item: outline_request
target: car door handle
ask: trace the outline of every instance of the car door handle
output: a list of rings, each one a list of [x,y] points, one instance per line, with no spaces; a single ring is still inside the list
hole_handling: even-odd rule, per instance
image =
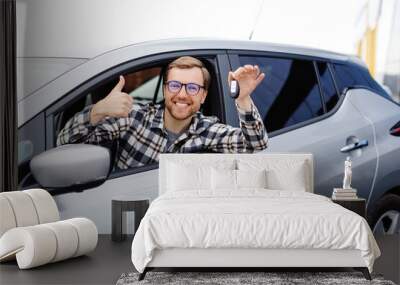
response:
[[[349,144],[341,148],[340,151],[344,153],[348,152],[361,148],[368,146],[368,140],[364,139],[365,140],[361,140],[361,141]]]

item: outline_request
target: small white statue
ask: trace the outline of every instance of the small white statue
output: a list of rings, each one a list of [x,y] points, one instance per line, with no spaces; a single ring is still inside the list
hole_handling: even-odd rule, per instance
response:
[[[352,162],[350,158],[351,157],[347,157],[345,163],[344,162],[345,167],[344,171],[343,188],[344,189],[353,189],[351,188],[352,170]]]

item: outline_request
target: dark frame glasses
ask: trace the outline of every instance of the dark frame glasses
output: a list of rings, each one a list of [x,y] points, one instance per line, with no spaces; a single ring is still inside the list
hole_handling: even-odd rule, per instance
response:
[[[179,93],[183,86],[185,86],[186,93],[191,96],[194,96],[198,94],[202,88],[205,89],[203,88],[205,87],[195,83],[184,83],[174,80],[167,81],[165,84],[170,92],[175,94]]]

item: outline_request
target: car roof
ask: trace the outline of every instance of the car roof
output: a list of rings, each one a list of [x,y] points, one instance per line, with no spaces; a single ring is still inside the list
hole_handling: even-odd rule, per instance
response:
[[[325,50],[314,48],[294,45],[273,43],[248,40],[242,40],[211,38],[198,38],[179,38],[156,40],[142,42],[129,45],[121,48],[137,47],[141,49],[148,47],[157,48],[158,46],[160,52],[165,52],[181,50],[197,50],[208,49],[235,50],[258,51],[297,55],[302,55],[340,61],[350,61],[359,65],[365,66],[364,62],[354,55],[349,55]]]

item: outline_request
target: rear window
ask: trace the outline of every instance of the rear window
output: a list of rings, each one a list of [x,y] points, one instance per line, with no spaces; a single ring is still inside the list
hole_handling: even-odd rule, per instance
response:
[[[373,90],[378,94],[383,97],[391,100],[390,95],[386,93],[382,87],[372,78],[368,70],[360,66],[355,65],[351,64],[333,64],[333,66],[336,81],[340,94],[343,94],[347,88],[358,87],[364,87],[369,88]]]

